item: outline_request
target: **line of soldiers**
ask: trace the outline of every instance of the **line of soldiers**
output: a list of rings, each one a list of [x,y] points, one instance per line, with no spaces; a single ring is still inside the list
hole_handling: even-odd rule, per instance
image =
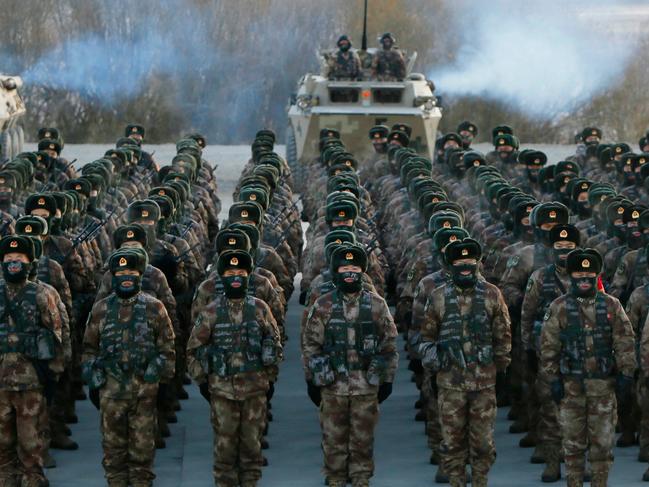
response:
[[[416,419],[426,421],[432,464],[440,464],[435,481],[466,485],[465,464],[470,464],[474,485],[486,485],[488,469],[495,459],[493,428],[496,406],[513,405],[508,416],[514,420],[510,432],[527,432],[520,446],[535,447],[532,463],[547,463],[541,479],[552,483],[561,477],[560,461],[565,460],[568,485],[577,486],[591,475],[584,463],[588,451],[593,485],[606,486],[616,424],[623,430],[617,446],[641,445],[639,461],[647,461],[644,404],[646,382],[636,364],[644,361],[642,332],[647,312],[647,265],[649,212],[644,204],[647,197],[648,153],[633,153],[627,144],[601,144],[600,129],[589,127],[582,132],[576,154],[549,166],[546,154],[535,149],[521,150],[511,127],[499,126],[492,131],[494,150],[485,155],[470,148],[478,127],[465,121],[455,131],[437,139],[435,163],[409,149],[410,126],[376,126],[368,133],[375,152],[361,167],[360,174],[374,204],[374,222],[388,262],[386,297],[396,305],[395,321],[407,340],[411,371],[421,392]],[[646,136],[640,142],[640,151],[648,149]]]
[[[302,238],[298,213],[292,200],[290,173],[284,161],[273,151],[275,136],[270,130],[259,131],[252,148],[253,156],[243,172],[225,229],[220,230],[218,216],[221,208],[213,166],[203,159],[204,137],[193,133],[178,141],[171,164],[161,168],[141,147],[145,128],[134,123],[126,128],[124,137],[101,158],[83,166],[80,173],[60,155],[64,145],[59,132],[52,127],[39,130],[38,152],[25,152],[0,168],[0,185],[2,220],[0,250],[3,272],[0,282],[0,413],[0,487],[49,485],[42,468],[56,466],[48,448],[77,449],[66,423],[76,423],[75,400],[86,399],[83,384],[88,384],[91,402],[100,410],[104,471],[109,486],[152,486],[154,448],[163,448],[181,399],[187,399],[188,372],[200,385],[200,392],[211,402],[215,439],[215,483],[220,486],[254,486],[261,474],[263,435],[272,416],[266,412],[282,355],[283,322],[301,252]]]
[[[396,45],[396,39],[391,33],[387,32],[378,37],[380,48],[373,54],[366,51],[352,50],[352,43],[347,35],[341,35],[336,44],[338,49],[335,53],[325,53],[326,69],[326,77],[333,80],[345,80],[358,81],[366,79],[384,81],[401,81],[406,77],[407,71],[406,61],[403,53]]]

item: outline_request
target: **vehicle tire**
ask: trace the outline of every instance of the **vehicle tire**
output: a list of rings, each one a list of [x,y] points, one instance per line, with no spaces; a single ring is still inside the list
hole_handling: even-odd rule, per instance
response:
[[[12,158],[13,148],[12,139],[9,131],[5,131],[0,134],[0,162],[7,160]]]
[[[297,158],[297,149],[294,132],[291,124],[289,122],[286,132],[286,160],[292,173],[294,182],[297,186],[298,191],[302,191],[303,183],[303,174],[302,169],[298,163]]]

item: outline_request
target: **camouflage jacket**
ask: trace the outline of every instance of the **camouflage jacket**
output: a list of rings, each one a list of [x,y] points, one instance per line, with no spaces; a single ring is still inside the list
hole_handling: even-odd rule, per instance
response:
[[[347,326],[345,349],[345,362],[349,365],[362,363],[356,347],[356,327],[352,326],[359,318],[361,311],[361,300],[364,296],[369,298],[369,311],[375,333],[375,342],[372,355],[383,362],[382,382],[393,382],[398,362],[398,354],[396,346],[397,331],[385,300],[376,294],[365,291],[354,294],[339,293],[335,290],[320,297],[310,310],[304,331],[302,350],[306,378],[311,381],[313,377],[311,365],[320,358],[329,359],[327,333],[333,314],[335,298],[337,294],[342,295],[342,310]],[[323,388],[324,393],[336,395],[350,396],[376,394],[379,386],[368,383],[367,369],[355,367],[345,373],[336,373],[333,383]]]
[[[210,369],[207,351],[215,339],[215,327],[217,323],[221,300],[214,300],[197,315],[187,346],[187,368],[191,377],[199,384],[209,380],[209,388],[211,393],[233,400],[243,400],[251,396],[265,393],[269,387],[269,382],[275,382],[277,374],[277,365],[281,359],[281,343],[279,330],[268,305],[261,300],[253,297],[249,297],[245,299],[228,299],[221,295],[224,302],[232,325],[242,325],[244,321],[244,309],[247,301],[252,303],[255,309],[255,320],[260,336],[261,341],[270,340],[279,354],[272,364],[264,365],[260,370],[240,372],[225,377],[218,375]],[[229,359],[231,364],[239,366],[247,359],[240,353],[233,353]],[[238,331],[227,338],[232,340],[238,345],[241,340],[241,333]]]
[[[346,80],[354,80],[358,78],[360,74],[360,59],[357,53],[352,51],[345,53],[339,51],[329,56],[328,61],[328,65],[329,69],[328,76],[330,78]]]
[[[573,395],[579,395],[584,393],[589,396],[596,396],[609,393],[613,389],[614,375],[606,379],[588,378],[583,379],[583,389],[580,381],[574,377],[564,376],[561,371],[561,363],[562,357],[565,352],[562,340],[562,333],[568,326],[568,316],[566,302],[570,295],[566,294],[553,301],[545,315],[541,336],[541,357],[540,366],[543,372],[548,376],[550,381],[563,376],[566,392]],[[607,315],[610,325],[610,337],[612,345],[610,352],[614,361],[616,371],[624,374],[633,377],[636,367],[634,339],[634,332],[627,316],[619,301],[612,296],[602,293],[597,293],[605,299]],[[596,301],[594,297],[589,299],[577,299],[584,330],[592,331],[596,322]],[[588,356],[584,360],[584,368],[586,373],[597,373],[597,362],[592,356],[594,347],[593,338],[585,333],[583,346]]]
[[[498,288],[483,280],[485,291],[485,326],[490,326],[492,339],[493,359],[492,363],[483,365],[477,363],[468,365],[465,369],[453,364],[448,370],[439,370],[437,374],[437,383],[439,387],[456,390],[467,391],[475,391],[495,386],[497,371],[505,371],[511,361],[511,329],[509,315],[503,296]],[[434,289],[427,304],[421,326],[421,344],[419,350],[423,358],[429,351],[437,347],[440,332],[444,323],[446,307],[446,287],[455,285],[451,281]],[[460,315],[464,317],[471,313],[473,309],[474,289],[464,291],[456,288]],[[468,354],[477,352],[477,346],[467,341],[462,352]],[[469,335],[468,320],[464,320],[463,336]]]
[[[48,362],[49,369],[56,374],[60,374],[63,370],[64,359],[62,346],[63,336],[63,323],[59,313],[60,309],[56,300],[56,294],[45,288],[42,284],[30,282],[30,285],[36,286],[35,299],[35,311],[38,315],[34,317],[36,327],[44,327],[51,332],[55,340],[55,357]],[[9,391],[18,391],[39,389],[41,385],[32,359],[22,353],[14,352],[9,352],[0,355],[0,390]],[[25,285],[19,285],[7,284],[3,282],[6,291],[5,295],[0,294],[0,298],[4,301],[3,305],[6,311],[7,302],[17,300]],[[9,327],[16,327],[14,319],[7,311],[4,316]],[[11,343],[17,339],[16,334],[9,333],[7,340]]]
[[[272,314],[276,322],[283,323],[285,310],[281,298],[280,293],[275,289],[267,278],[257,272],[257,267],[250,278],[250,284],[254,289],[254,296],[265,302],[270,308]],[[220,277],[215,270],[200,285],[197,289],[192,303],[191,314],[192,322],[195,322],[199,315],[214,299],[217,294],[217,289],[222,286]]]
[[[150,397],[156,395],[158,382],[166,382],[172,379],[175,371],[175,337],[171,321],[163,303],[143,291],[128,299],[117,298],[113,305],[118,306],[118,310],[112,310],[110,305],[116,295],[112,294],[95,303],[89,316],[83,340],[83,348],[82,361],[85,369],[98,369],[105,374],[105,383],[102,388],[102,396],[118,399],[131,399],[137,397]],[[121,356],[102,356],[102,342],[107,339],[106,332],[111,312],[117,312],[118,323],[123,327],[121,339]],[[136,314],[136,305],[141,302],[145,306],[145,320],[150,336],[128,336],[132,329],[131,323]],[[133,369],[134,357],[142,351],[132,348],[144,343],[155,351],[148,363]],[[144,377],[155,360],[157,367],[158,381],[146,381]],[[118,380],[113,374],[106,372],[112,368],[124,370],[124,380]]]
[[[402,53],[397,49],[389,49],[391,50],[380,49],[376,54],[372,62],[372,68],[373,76],[380,80],[387,81],[393,81],[405,79],[406,69],[405,60]]]
[[[173,325],[175,333],[180,332],[180,326],[178,321],[176,301],[163,272],[148,263],[142,278],[142,291],[162,302]],[[97,302],[107,297],[113,292],[112,279],[112,272],[106,271],[103,276],[95,300]]]
[[[557,268],[553,275],[547,275],[548,266],[544,266],[534,271],[528,281],[522,306],[521,313],[521,344],[523,350],[535,350],[539,354],[540,337],[541,329],[543,322],[543,317],[547,309],[555,299],[570,290],[570,278],[564,269]],[[546,301],[545,292],[552,295],[550,301]],[[550,281],[545,282],[546,278]]]

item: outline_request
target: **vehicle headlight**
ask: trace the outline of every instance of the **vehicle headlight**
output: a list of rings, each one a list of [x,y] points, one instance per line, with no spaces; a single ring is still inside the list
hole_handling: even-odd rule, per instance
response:
[[[431,98],[432,99],[428,99],[424,104],[424,106],[425,110],[430,111],[435,107],[435,103],[433,99]]]
[[[5,89],[9,90],[13,90],[17,88],[17,84],[15,80],[12,78],[6,78],[2,83]]]
[[[311,106],[311,98],[306,96],[300,96],[302,97],[298,97],[297,104],[298,108],[302,110],[306,110],[310,108]]]

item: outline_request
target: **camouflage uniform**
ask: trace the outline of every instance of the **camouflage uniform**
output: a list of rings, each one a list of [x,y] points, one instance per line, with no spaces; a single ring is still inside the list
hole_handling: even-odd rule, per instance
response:
[[[188,370],[193,379],[200,384],[208,382],[214,438],[214,477],[218,487],[254,487],[261,476],[262,456],[260,443],[266,419],[266,393],[269,388],[269,383],[275,380],[282,353],[279,333],[269,307],[262,301],[251,296],[241,299],[228,299],[221,293],[207,307],[203,308],[196,319],[187,347]]]
[[[598,292],[594,298],[575,298],[569,293],[554,300],[545,316],[541,336],[541,369],[551,382],[562,380],[565,393],[560,405],[560,420],[563,438],[563,448],[569,487],[582,485],[586,450],[592,467],[592,486],[605,486],[612,459],[611,451],[614,439],[617,404],[614,389],[614,371],[633,378],[636,365],[633,329],[619,301],[614,297]]]
[[[511,340],[510,320],[503,297],[499,289],[483,280],[479,280],[473,289],[461,290],[450,282],[434,289],[426,308],[421,330],[420,354],[424,364],[437,370],[438,403],[443,441],[441,446],[442,460],[452,486],[465,486],[465,463],[469,458],[472,467],[473,485],[486,487],[488,471],[497,457],[493,438],[496,415],[496,397],[495,393],[496,373],[505,371],[510,362]]]
[[[373,455],[374,429],[378,420],[378,403],[377,394],[380,383],[392,383],[396,370],[398,358],[396,347],[397,331],[386,303],[379,295],[363,290],[358,293],[350,294],[335,290],[320,297],[310,310],[304,332],[303,355],[307,380],[312,380],[322,391],[322,400],[320,406],[320,420],[322,431],[322,447],[324,455],[324,473],[331,486],[343,485],[350,476],[354,485],[366,485],[374,470]]]
[[[175,358],[173,327],[164,305],[143,291],[128,299],[121,299],[114,293],[94,305],[86,327],[83,343],[84,376],[92,388],[99,388],[102,441],[104,455],[102,463],[109,486],[123,487],[130,485],[140,487],[151,486],[155,476],[152,469],[155,451],[154,441],[156,428],[156,398],[160,381],[168,381],[173,378]]]
[[[394,48],[389,50],[382,49],[378,50],[372,61],[372,70],[373,74],[378,80],[387,81],[395,81],[404,79],[406,74],[406,67],[404,57],[400,50]]]
[[[334,54],[329,56],[328,61],[329,72],[328,76],[331,78],[341,80],[356,80],[360,74],[360,59],[357,53],[352,51],[345,52],[339,51]]]
[[[0,481],[9,486],[22,475],[22,486],[39,487],[44,482],[43,459],[47,447],[48,431],[44,388],[52,378],[41,380],[41,376],[60,374],[63,370],[62,325],[52,293],[46,292],[39,283],[7,284],[2,280],[0,294],[4,310],[0,331],[1,350],[0,371],[0,465]]]

